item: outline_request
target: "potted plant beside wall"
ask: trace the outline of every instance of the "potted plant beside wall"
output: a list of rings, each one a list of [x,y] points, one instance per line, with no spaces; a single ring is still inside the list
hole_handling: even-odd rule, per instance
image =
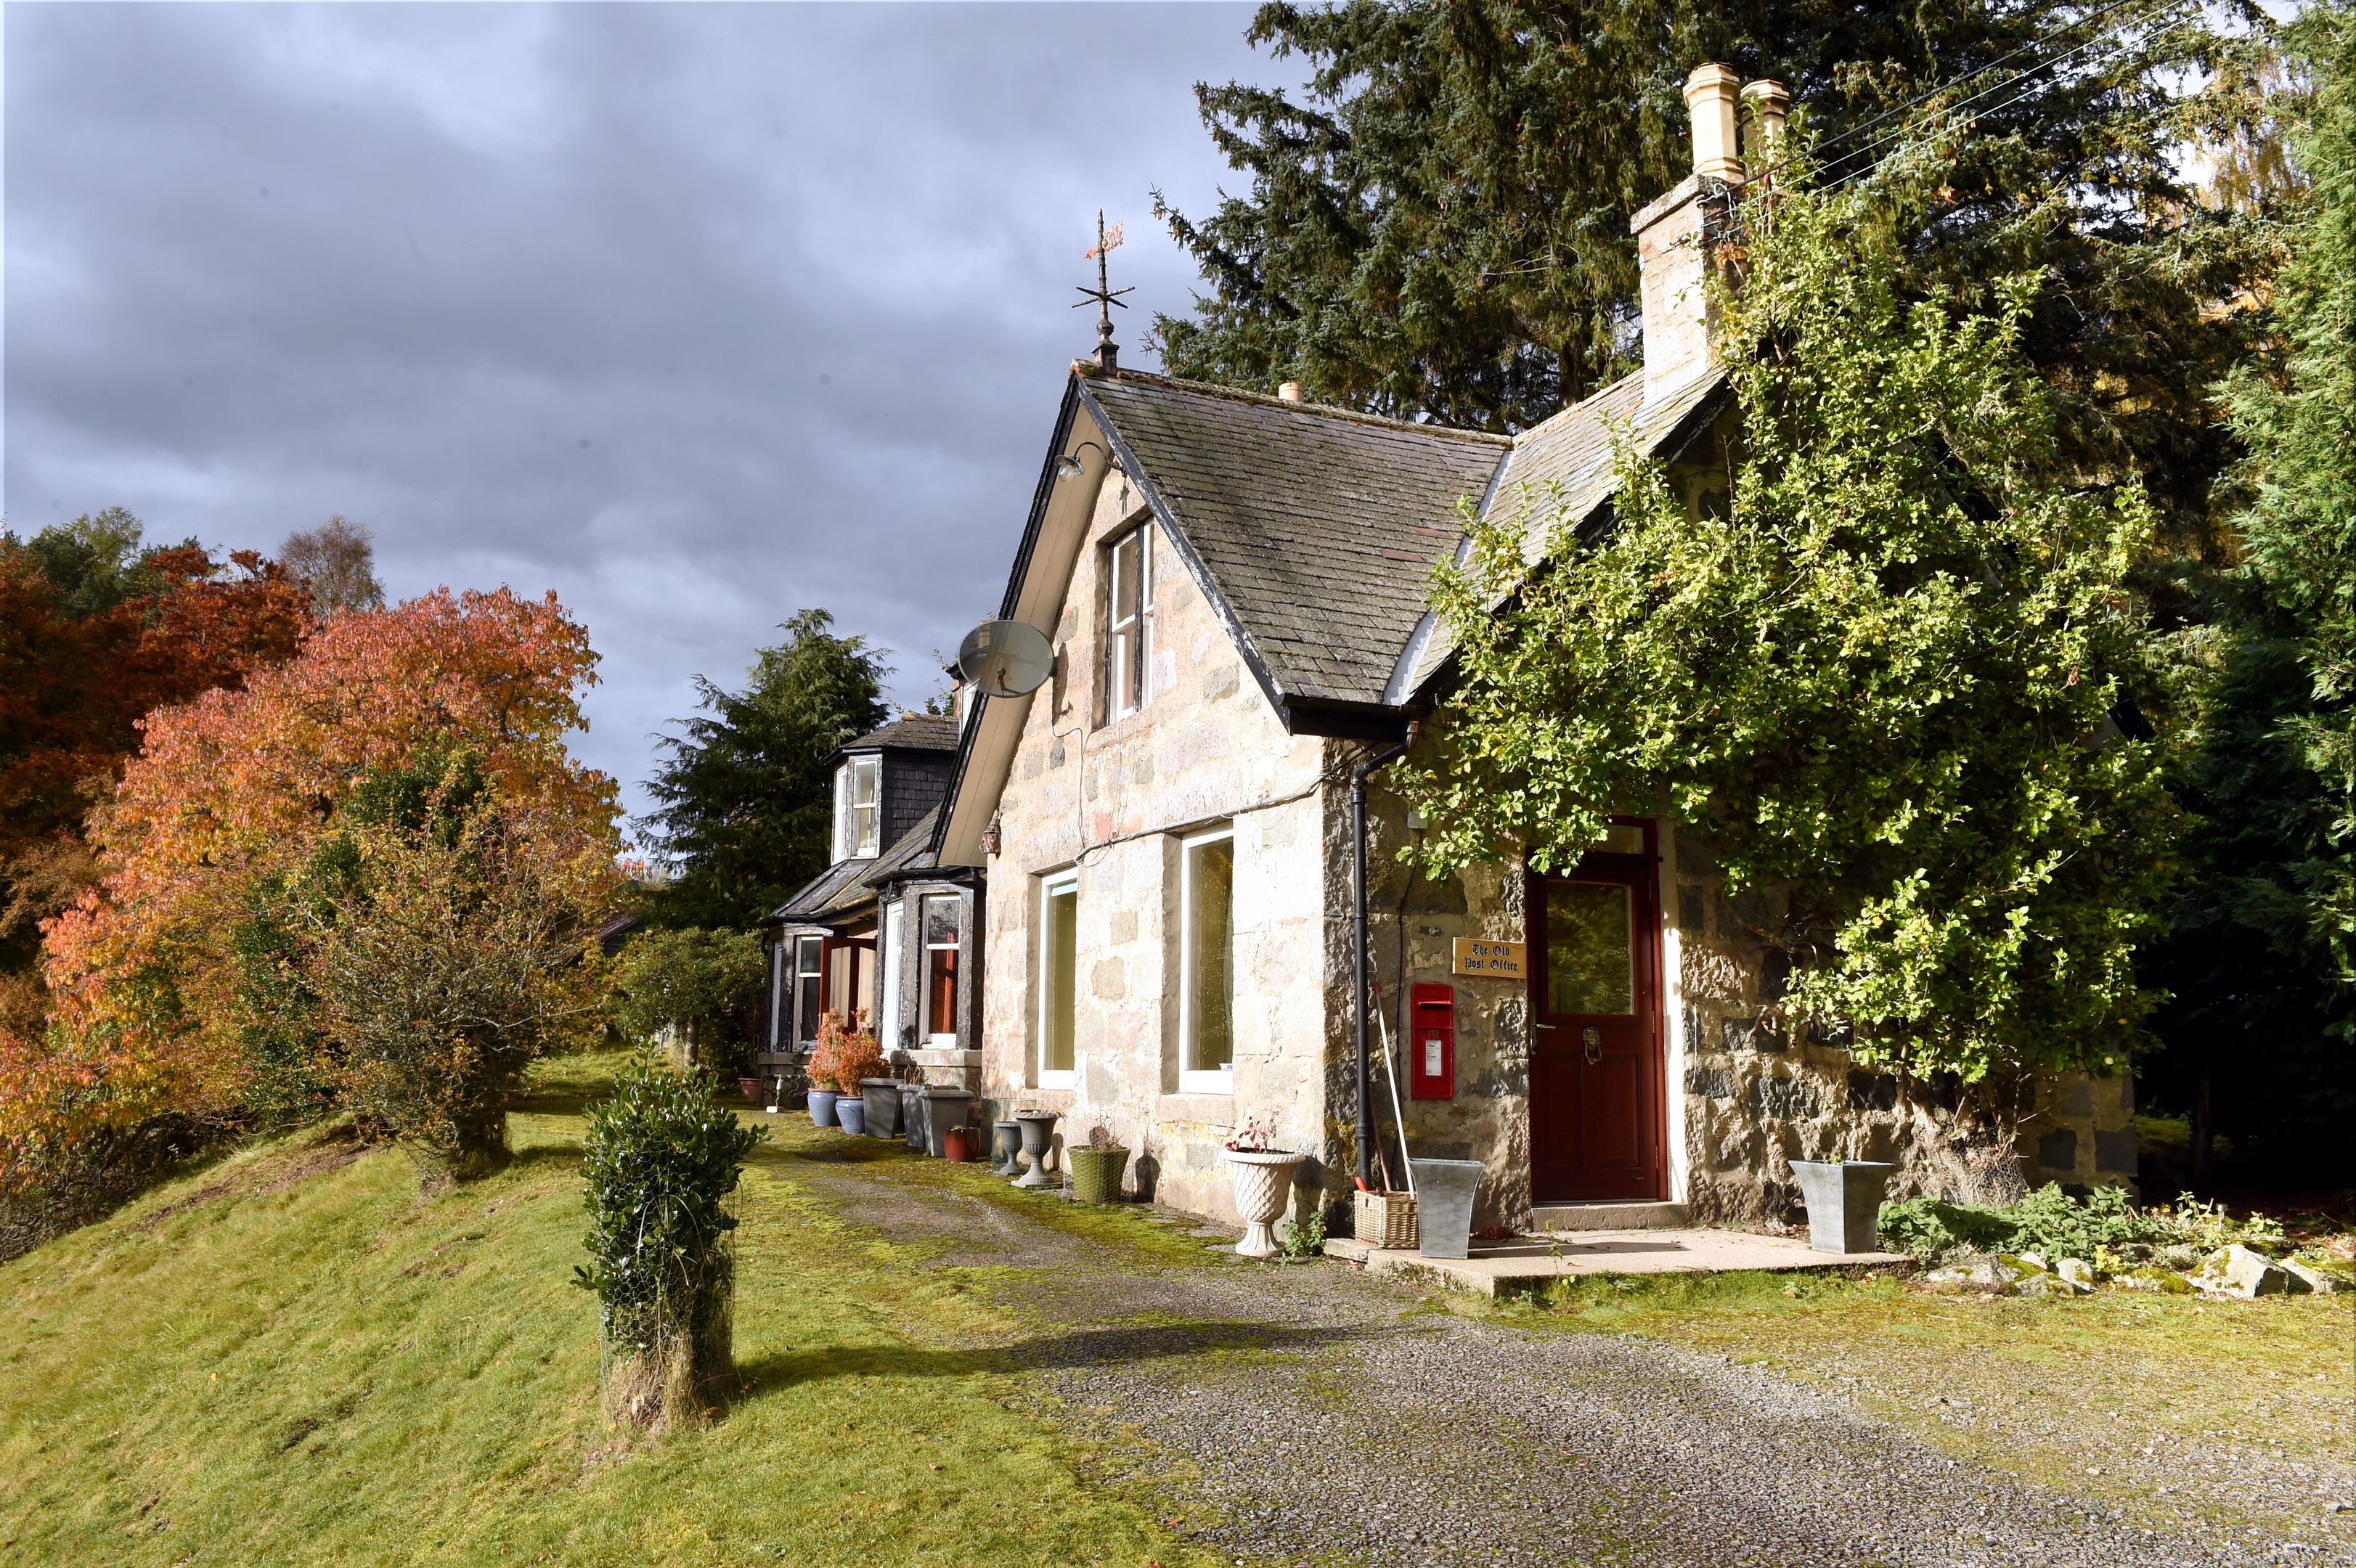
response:
[[[864,1098],[865,1082],[884,1070],[884,1058],[878,1040],[867,1023],[867,1015],[863,1009],[858,1015],[859,1029],[843,1040],[833,1061],[833,1073],[840,1095],[834,1108],[837,1124],[847,1133],[862,1136],[867,1130],[868,1106]]]
[[[835,1072],[849,1039],[842,1013],[830,1009],[821,1013],[815,1044],[806,1069],[809,1080],[809,1108],[813,1125],[819,1127],[838,1126],[833,1109],[841,1094]]]
[[[1249,1116],[1224,1146],[1237,1210],[1247,1228],[1236,1249],[1239,1255],[1259,1258],[1274,1257],[1280,1250],[1271,1226],[1285,1215],[1291,1204],[1294,1170],[1306,1156],[1269,1147],[1272,1128]]]
[[[1108,1129],[1100,1125],[1092,1129],[1086,1145],[1066,1145],[1065,1158],[1070,1170],[1074,1199],[1083,1203],[1106,1204],[1119,1201],[1121,1179],[1130,1150],[1114,1142]]]

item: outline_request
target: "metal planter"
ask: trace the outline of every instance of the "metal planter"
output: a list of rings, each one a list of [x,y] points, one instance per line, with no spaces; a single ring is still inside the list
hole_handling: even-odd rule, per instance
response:
[[[1809,1221],[1811,1250],[1832,1253],[1859,1253],[1878,1252],[1878,1215],[1886,1184],[1897,1167],[1892,1163],[1860,1161],[1825,1162],[1794,1160],[1790,1163],[1800,1185]]]
[[[1463,1259],[1468,1258],[1474,1201],[1485,1167],[1481,1161],[1426,1159],[1410,1160],[1416,1184],[1419,1255],[1430,1258]]]

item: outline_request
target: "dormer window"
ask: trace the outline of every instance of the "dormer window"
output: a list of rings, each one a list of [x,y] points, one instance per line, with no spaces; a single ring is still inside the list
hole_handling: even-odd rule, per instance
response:
[[[880,853],[880,756],[851,757],[838,768],[835,780],[834,859],[873,858]]]
[[[1108,551],[1108,630],[1107,658],[1108,720],[1121,718],[1141,709],[1147,699],[1151,643],[1152,600],[1151,575],[1151,524],[1137,527],[1110,545]]]

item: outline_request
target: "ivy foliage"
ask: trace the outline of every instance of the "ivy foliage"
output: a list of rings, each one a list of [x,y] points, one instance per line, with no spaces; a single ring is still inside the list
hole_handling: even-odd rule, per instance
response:
[[[615,1094],[589,1109],[584,1152],[590,1264],[576,1268],[576,1283],[597,1295],[607,1352],[617,1362],[608,1380],[616,1413],[645,1424],[703,1409],[732,1371],[734,1260],[729,1240],[737,1221],[726,1204],[753,1150],[769,1136],[765,1128],[744,1126],[716,1102],[705,1074],[671,1072],[650,1053],[637,1058],[618,1078]]]
[[[1532,866],[1561,869],[1601,840],[1610,813],[1667,807],[1719,857],[1730,890],[1786,888],[1784,912],[1758,933],[1790,956],[1789,1014],[1822,1027],[1851,1027],[1859,1060],[1976,1079],[2002,1067],[2123,1064],[2143,997],[2130,961],[2163,880],[2173,817],[2152,741],[2130,738],[2110,716],[2158,675],[2129,572],[2155,522],[2138,491],[2083,495],[2058,482],[2051,396],[2019,348],[2037,280],[2016,274],[1925,299],[1901,288],[1907,246],[1943,202],[1944,159],[1929,153],[1874,181],[1822,192],[1791,187],[1770,215],[1755,207],[1742,285],[1724,301],[1738,439],[1718,453],[1731,504],[1697,504],[1660,464],[1622,448],[1614,522],[1585,538],[1547,516],[1477,521],[1467,567],[1438,574],[1433,601],[1461,648],[1462,684],[1425,763],[1393,775],[1433,826],[1420,853],[1435,871],[1526,849]]]

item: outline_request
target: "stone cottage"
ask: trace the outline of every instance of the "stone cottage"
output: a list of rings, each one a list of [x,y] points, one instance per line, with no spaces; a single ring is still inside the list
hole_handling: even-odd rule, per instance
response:
[[[894,721],[847,743],[834,757],[833,863],[765,921],[770,965],[766,1040],[758,1059],[764,1072],[801,1061],[814,1046],[821,1012],[865,1013],[884,1049],[927,1081],[970,1089],[978,1084],[980,1058],[979,909],[982,874],[979,867],[938,865],[932,845],[957,756],[960,722],[953,717],[905,713]]]
[[[1028,697],[984,699],[965,734],[933,848],[940,866],[984,866],[980,1078],[994,1115],[1052,1107],[1073,1140],[1100,1126],[1132,1149],[1135,1187],[1162,1202],[1232,1219],[1221,1145],[1248,1117],[1315,1158],[1302,1179],[1338,1200],[1363,1150],[1354,966],[1352,775],[1446,722],[1451,650],[1425,598],[1434,564],[1468,553],[1462,513],[1603,523],[1617,438],[1663,460],[1693,508],[1720,504],[1733,418],[1703,283],[1715,234],[1743,190],[1737,111],[1768,139],[1781,127],[1783,90],[1707,65],[1690,78],[1695,172],[1633,219],[1642,261],[1644,369],[1512,439],[1122,371],[1110,346],[1075,366],[1000,613],[1044,633],[1056,653],[1052,677]],[[1639,802],[1569,875],[1483,865],[1441,881],[1409,876],[1396,857],[1419,826],[1375,773],[1369,788],[1365,900],[1376,1060],[1395,1063],[1409,1153],[1485,1162],[1479,1222],[1573,1229],[1790,1216],[1794,1157],[1930,1158],[1954,1100],[1852,1067],[1837,1038],[1789,1038],[1774,1025],[1781,984],[1773,892],[1728,897],[1706,846]],[[2132,1173],[2131,1108],[2116,1082],[2053,1085],[2031,1126],[2031,1179],[2113,1180]],[[1398,1159],[1389,1084],[1378,1065],[1371,1085],[1385,1165]]]

